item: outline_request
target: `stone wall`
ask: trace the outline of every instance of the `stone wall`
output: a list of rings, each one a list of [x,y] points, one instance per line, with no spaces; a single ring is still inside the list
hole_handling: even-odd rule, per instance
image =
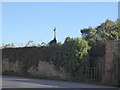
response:
[[[65,72],[63,68],[62,67],[60,71],[56,70],[54,65],[53,64],[49,64],[48,62],[43,61],[39,61],[39,64],[37,69],[33,68],[35,67],[30,67],[28,70],[28,71],[32,76],[36,77],[40,76],[41,77],[50,77],[58,79],[59,78],[63,79],[67,79],[67,78],[69,75]]]
[[[119,50],[118,51],[119,43],[118,45],[119,41],[108,41],[107,43],[106,41],[105,49],[106,47],[105,54],[103,62],[103,69],[102,82],[107,84],[118,85],[118,60],[119,60],[118,56]]]
[[[64,80],[68,80],[72,78],[69,73],[65,72],[65,70],[61,67],[59,67],[59,69],[56,68],[51,59],[51,54],[53,50],[53,48],[49,47],[30,47],[28,48],[7,48],[2,50],[2,72],[6,74],[6,73],[8,74],[10,73],[23,76],[28,75],[32,76],[33,77],[39,77],[60,79]],[[102,57],[100,57],[104,60],[101,60],[102,68],[103,69],[99,72],[103,73],[101,75],[101,79],[102,77],[101,83],[105,84],[116,85],[120,84],[120,41],[107,41],[105,47],[105,55]],[[53,55],[52,57],[54,57]]]
[[[2,70],[3,74],[13,74],[23,76],[28,76],[44,78],[51,78],[55,79],[53,78],[62,79],[67,79],[69,78],[69,74],[65,72],[63,68],[61,66],[58,71],[55,66],[50,59],[50,53],[52,49],[53,48],[47,47],[32,47],[30,48],[11,48],[3,49],[2,52]]]

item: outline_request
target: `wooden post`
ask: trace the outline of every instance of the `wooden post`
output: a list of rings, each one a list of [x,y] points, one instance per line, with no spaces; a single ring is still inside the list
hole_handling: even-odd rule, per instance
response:
[[[95,66],[94,68],[94,80],[95,78]]]
[[[98,65],[96,68],[96,81],[97,79],[98,69]]]
[[[91,80],[92,78],[92,68],[91,70]]]
[[[89,72],[89,66],[88,69],[88,78],[90,78],[89,75],[90,77]]]

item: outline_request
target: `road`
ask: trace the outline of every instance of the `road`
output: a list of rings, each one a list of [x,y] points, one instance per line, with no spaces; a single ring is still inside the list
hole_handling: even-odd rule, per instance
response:
[[[110,86],[97,85],[89,84],[82,83],[72,82],[59,81],[51,80],[37,79],[32,79],[19,77],[5,76],[3,76],[2,79],[2,88],[114,88]]]

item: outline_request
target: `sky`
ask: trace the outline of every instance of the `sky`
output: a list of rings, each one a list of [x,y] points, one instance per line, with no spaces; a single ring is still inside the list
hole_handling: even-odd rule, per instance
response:
[[[116,2],[73,2],[75,3],[71,2],[46,2],[18,2],[6,2],[2,3],[2,43],[6,44],[11,43],[16,44],[14,45],[25,44],[29,41],[34,41],[35,43],[39,43],[43,42],[47,43],[53,39],[53,31],[54,27],[56,27],[57,33],[57,41],[64,42],[65,38],[69,36],[70,37],[74,38],[79,37],[81,38],[81,35],[80,30],[84,28],[90,27],[95,27],[99,25],[105,21],[107,19],[109,19],[115,21],[118,17],[118,3]]]

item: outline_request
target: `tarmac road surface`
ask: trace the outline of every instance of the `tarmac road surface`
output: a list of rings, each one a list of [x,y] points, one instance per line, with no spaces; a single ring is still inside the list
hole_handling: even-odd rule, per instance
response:
[[[2,88],[115,88],[111,86],[97,85],[83,83],[73,82],[60,81],[52,80],[36,79],[33,79],[20,77],[6,76],[2,76]]]

